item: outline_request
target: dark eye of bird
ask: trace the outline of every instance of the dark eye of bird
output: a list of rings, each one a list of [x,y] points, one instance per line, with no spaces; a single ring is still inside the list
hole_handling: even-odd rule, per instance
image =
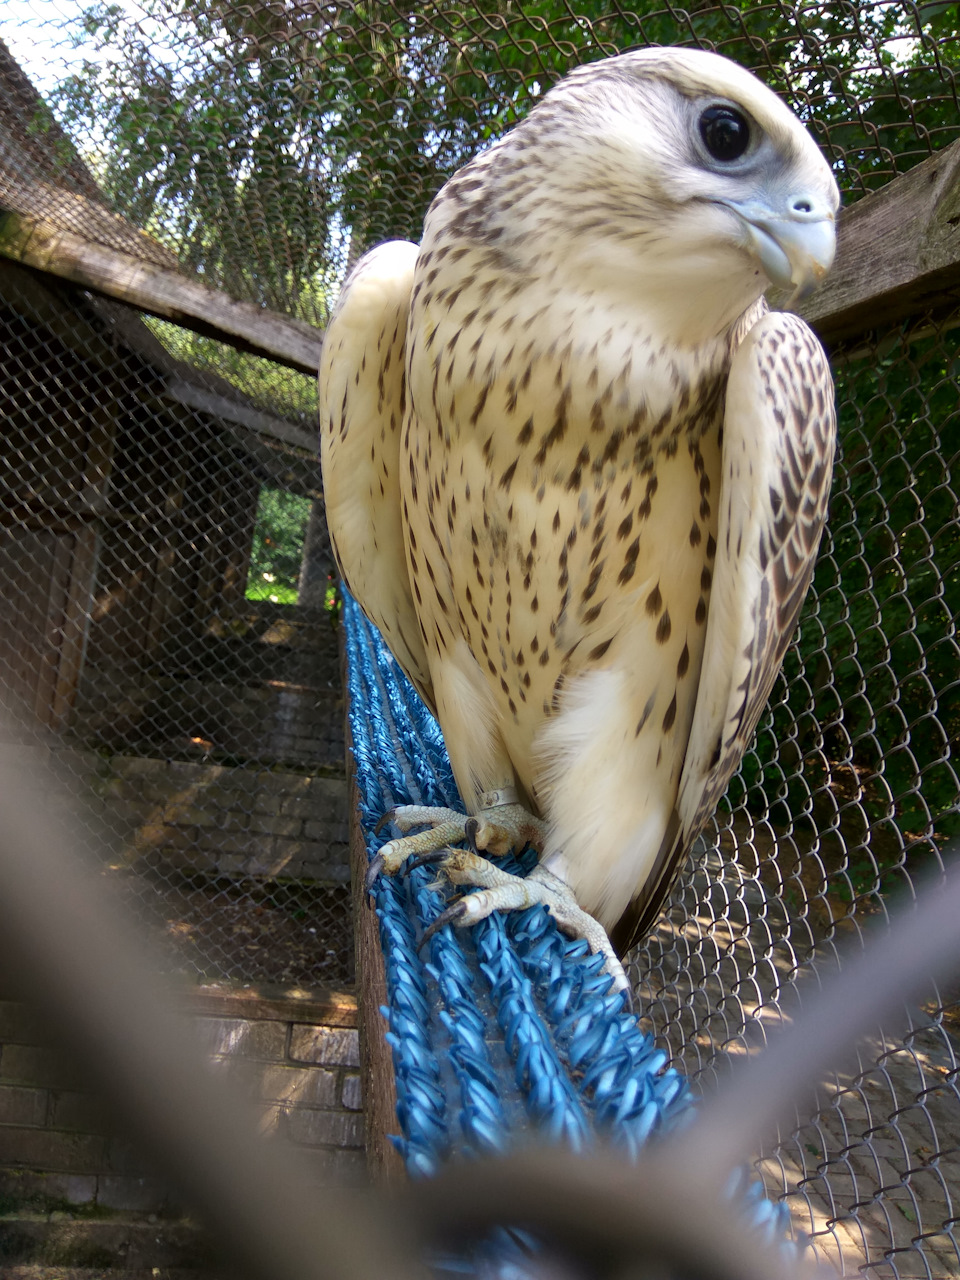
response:
[[[716,160],[722,162],[732,162],[743,156],[750,142],[750,129],[747,119],[738,111],[728,106],[716,105],[705,109],[700,118],[699,125],[702,140],[709,154]]]

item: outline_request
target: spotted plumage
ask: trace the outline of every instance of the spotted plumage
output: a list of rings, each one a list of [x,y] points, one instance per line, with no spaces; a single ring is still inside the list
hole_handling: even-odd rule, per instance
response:
[[[804,288],[832,259],[837,190],[824,159],[788,109],[746,71],[712,54],[651,49],[583,67],[552,90],[525,121],[451,178],[429,209],[421,247],[391,242],[363,258],[345,286],[325,342],[321,372],[322,453],[329,526],[344,579],[440,720],[458,784],[490,847],[502,812],[484,798],[510,788],[527,811],[541,817],[542,865],[569,887],[578,904],[626,941],[654,919],[682,857],[712,811],[755,728],[806,592],[825,515],[834,441],[833,390],[825,358],[810,330],[795,315],[768,313],[761,294],[771,281]]]

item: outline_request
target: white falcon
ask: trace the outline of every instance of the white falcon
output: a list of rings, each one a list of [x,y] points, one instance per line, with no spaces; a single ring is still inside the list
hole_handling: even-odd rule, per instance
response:
[[[791,111],[750,73],[718,55],[653,47],[581,67],[550,91],[524,121],[448,180],[428,211],[421,246],[393,241],[366,254],[349,277],[325,337],[320,373],[321,451],[328,523],[343,579],[438,718],[468,814],[406,806],[391,814],[402,831],[430,827],[385,845],[371,872],[396,872],[411,853],[436,862],[454,883],[478,886],[441,917],[463,925],[494,911],[544,902],[564,930],[603,952],[618,987],[627,985],[615,953],[652,925],[690,845],[713,811],[754,732],[807,591],[826,513],[835,440],[834,392],[826,358],[814,334],[796,314],[769,312],[762,295],[771,283],[802,294],[821,278],[833,260],[838,190],[824,157]],[[530,839],[541,857],[526,880],[509,876],[486,859]],[[449,849],[466,832],[474,852]]]

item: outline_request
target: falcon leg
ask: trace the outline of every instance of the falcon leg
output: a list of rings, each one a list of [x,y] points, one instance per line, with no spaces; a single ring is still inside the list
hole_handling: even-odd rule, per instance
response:
[[[409,805],[398,806],[384,814],[377,826],[377,832],[390,820],[404,833],[417,826],[428,826],[428,830],[389,841],[371,861],[366,875],[365,886],[368,892],[380,874],[396,875],[409,857],[427,855],[446,849],[452,843],[468,840],[477,848],[498,857],[529,843],[539,850],[543,848],[544,824],[519,804],[509,803],[481,811],[480,817],[472,817],[447,808]]]
[[[439,862],[441,871],[453,884],[478,887],[478,892],[465,895],[442,913],[424,932],[420,945],[426,943],[438,929],[450,923],[463,928],[498,911],[518,910],[539,904],[545,906],[563,933],[570,937],[585,939],[592,951],[603,955],[607,972],[613,980],[615,990],[626,992],[628,1004],[632,1001],[629,982],[606,932],[596,919],[580,908],[566,883],[538,864],[525,878],[506,873],[478,854],[457,850],[448,850],[445,855],[429,854],[422,858],[423,862]]]

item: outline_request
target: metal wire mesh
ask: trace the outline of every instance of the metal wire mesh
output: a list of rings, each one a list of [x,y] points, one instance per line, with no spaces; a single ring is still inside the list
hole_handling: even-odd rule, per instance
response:
[[[144,257],[172,251],[186,267],[231,294],[322,324],[348,256],[391,235],[418,238],[425,208],[441,183],[484,144],[522,116],[551,83],[579,63],[649,43],[697,45],[716,49],[754,68],[792,103],[834,161],[848,200],[878,187],[960,135],[956,77],[956,21],[950,5],[785,3],[589,4],[428,3],[316,4],[276,0],[261,5],[137,0],[115,7],[76,0],[48,0],[42,45],[48,105],[94,163],[98,185],[78,170],[61,138],[55,184],[49,182],[49,107],[33,105],[31,145],[19,149],[4,188],[8,208],[41,207],[49,218],[130,251],[129,235],[107,212],[113,209],[156,237],[138,250]],[[19,33],[12,19],[3,32],[15,54],[36,58],[35,28]],[[12,110],[24,111],[25,95],[8,89]]]
[[[111,870],[150,926],[172,942],[171,963],[205,977],[291,983],[343,982],[353,972],[346,883],[346,807],[337,638],[322,597],[314,608],[247,598],[246,587],[267,587],[263,574],[247,573],[253,546],[273,564],[257,521],[258,497],[307,467],[294,449],[260,460],[267,447],[254,435],[176,401],[169,382],[113,331],[104,310],[54,291],[13,268],[0,273],[4,463],[0,578],[5,604],[0,621],[0,679],[6,696],[28,703],[48,732],[46,744],[73,772],[90,814],[107,831]],[[318,495],[310,459],[311,483],[300,482],[299,501],[308,514]],[[321,539],[311,553],[324,587],[329,569]],[[292,541],[299,570],[304,528]]]
[[[4,459],[0,684],[29,702],[113,838],[112,872],[178,946],[175,963],[209,976],[317,982],[347,975],[339,690],[335,635],[323,607],[328,571],[312,445],[314,394],[311,380],[172,324],[143,319],[7,264],[0,269]],[[322,325],[349,260],[388,235],[417,238],[426,205],[446,178],[575,64],[650,42],[713,47],[756,69],[808,122],[833,164],[849,205],[960,136],[956,80],[960,27],[952,4],[601,4],[399,4],[138,0],[115,6],[53,0],[0,23],[11,53],[0,58],[0,207],[164,267],[174,264],[233,296]],[[958,782],[950,757],[960,736],[956,621],[960,600],[956,325],[947,298],[937,312],[834,352],[841,410],[841,457],[814,589],[756,743],[658,927],[633,962],[649,1024],[696,1081],[707,1081],[793,1008],[796,978],[835,963],[837,945],[884,914],[958,829]],[[797,1222],[848,1275],[960,1277],[953,1198],[959,1183],[955,993],[932,991],[906,1039],[885,1037],[762,1157],[768,1191],[787,1196]],[[297,605],[271,602],[257,551],[257,504],[264,489],[313,501]]]
[[[960,659],[955,626],[960,600],[956,316],[938,327],[921,319],[837,359],[841,457],[814,587],[760,731],[695,861],[658,928],[633,958],[651,1025],[695,1078],[713,1077],[796,1007],[795,983],[807,972],[828,973],[851,935],[861,935],[939,861],[938,850],[957,829],[958,782],[950,757],[960,729],[957,681]],[[953,1224],[960,1172],[956,993],[931,990],[926,1004],[910,1012],[910,1033],[903,1039],[878,1032],[855,1073],[824,1082],[824,1096],[762,1164],[768,1188],[787,1195],[797,1221],[832,1259],[874,1277],[955,1276],[960,1264]]]

